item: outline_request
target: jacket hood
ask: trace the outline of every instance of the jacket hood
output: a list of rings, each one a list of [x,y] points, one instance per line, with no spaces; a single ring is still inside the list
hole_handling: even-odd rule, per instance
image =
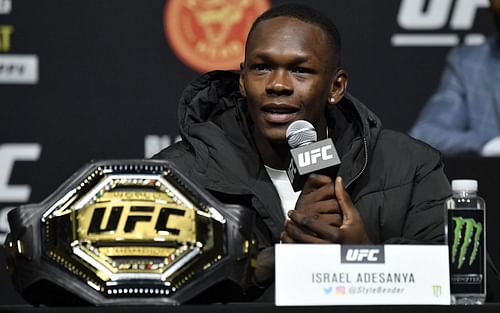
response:
[[[178,116],[181,138],[192,147],[199,159],[199,170],[206,172],[207,168],[220,165],[223,173],[227,174],[226,164],[217,164],[222,159],[226,159],[231,156],[223,157],[227,152],[226,143],[237,147],[237,154],[231,157],[243,157],[243,164],[249,162],[260,162],[260,158],[257,153],[250,134],[250,127],[246,114],[246,103],[239,90],[239,73],[230,71],[214,71],[202,75],[185,89],[179,103]],[[347,185],[361,173],[366,165],[367,155],[374,146],[382,126],[379,118],[357,99],[348,93],[338,104],[328,110],[329,126],[333,131],[332,137],[342,159],[342,165],[339,173],[345,180]],[[246,168],[245,171],[252,171],[256,176],[255,169]],[[201,156],[211,155],[210,160]]]
[[[234,108],[236,103],[239,102],[242,97],[239,91],[239,73],[230,71],[212,71],[201,76],[187,86],[183,92],[179,102],[178,113],[178,117],[180,132],[183,140],[189,140],[189,129],[195,125],[208,122],[217,115],[222,113],[228,109]]]
[[[251,193],[261,175],[261,161],[251,137],[245,111],[246,103],[239,91],[239,73],[227,71],[213,71],[200,77],[186,88],[180,100],[178,117],[181,135],[182,139],[194,153],[196,159],[195,166],[191,171],[197,180],[203,181],[203,185],[209,189],[231,194]]]

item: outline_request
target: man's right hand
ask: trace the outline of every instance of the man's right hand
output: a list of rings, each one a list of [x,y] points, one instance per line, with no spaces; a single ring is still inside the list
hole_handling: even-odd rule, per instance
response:
[[[290,220],[286,222],[285,231],[282,235],[282,242],[326,243],[347,244],[372,244],[365,230],[363,221],[357,209],[352,202],[341,177],[337,177],[334,185],[328,176],[312,175],[307,180],[301,196],[300,196],[295,209],[288,212]]]
[[[295,207],[295,211],[307,216],[306,219],[310,219],[319,220],[331,226],[340,227],[342,224],[342,213],[335,195],[334,183],[329,176],[313,174],[308,177],[305,183],[304,187]],[[311,242],[322,242],[314,232],[306,229],[302,229],[310,238]],[[286,230],[296,231],[298,226],[292,221],[288,220]],[[287,231],[286,231],[282,235],[281,241],[291,243],[296,241],[287,235]]]

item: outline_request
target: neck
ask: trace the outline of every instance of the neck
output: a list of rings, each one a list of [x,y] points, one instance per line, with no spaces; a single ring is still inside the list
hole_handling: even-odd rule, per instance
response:
[[[254,137],[257,149],[265,165],[275,169],[286,170],[289,164],[290,160],[290,148],[286,142],[280,143],[273,143],[259,135],[261,134],[254,133]]]

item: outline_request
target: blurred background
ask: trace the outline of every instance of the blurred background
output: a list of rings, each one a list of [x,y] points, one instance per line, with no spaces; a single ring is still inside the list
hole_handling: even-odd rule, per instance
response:
[[[288,2],[275,0],[105,0],[0,0],[0,244],[8,231],[6,215],[9,209],[25,202],[40,202],[89,160],[121,158],[148,158],[177,139],[177,103],[184,87],[204,71],[215,69],[237,69],[242,59],[246,34],[254,18],[270,6]],[[295,2],[309,4],[330,16],[339,28],[343,38],[342,65],[349,74],[348,91],[361,100],[381,118],[385,127],[407,132],[413,124],[426,101],[437,87],[448,50],[459,44],[481,44],[494,30],[487,13],[488,0],[366,0],[332,1],[308,0]],[[23,303],[12,288],[6,271],[3,252],[0,247],[0,304]],[[463,163],[450,163],[452,167],[461,168]]]

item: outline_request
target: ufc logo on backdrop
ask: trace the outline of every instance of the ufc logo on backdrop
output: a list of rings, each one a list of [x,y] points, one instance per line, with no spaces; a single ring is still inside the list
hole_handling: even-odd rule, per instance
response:
[[[489,7],[489,0],[402,0],[397,17],[397,23],[403,29],[411,31],[411,33],[406,33],[394,34],[391,39],[392,46],[454,46],[460,43],[460,38],[456,31],[469,31],[472,29],[476,15],[478,10]],[[465,44],[479,44],[483,42],[485,38],[483,34],[477,33],[465,34],[463,39]],[[451,30],[446,33],[442,33],[447,29]],[[418,31],[423,33],[414,33]]]
[[[13,185],[9,184],[16,161],[38,161],[41,151],[41,145],[37,143],[7,143],[5,144],[0,144],[0,202],[22,203],[28,201],[31,194],[31,186],[27,185]],[[7,216],[8,211],[12,209],[12,207],[0,207],[0,245],[3,245],[7,233],[10,231]]]
[[[10,178],[16,161],[38,161],[41,151],[41,145],[37,143],[9,143],[0,145],[0,202],[24,202],[28,201],[31,193],[31,187],[28,185],[9,185]]]
[[[319,160],[324,160],[322,161],[328,160],[333,158],[333,156],[329,151],[333,150],[331,145],[328,145],[320,148],[313,149],[310,151],[306,151],[302,153],[298,154],[298,166],[301,167],[305,167],[314,164],[318,163]]]
[[[367,247],[359,246],[341,246],[341,263],[384,263],[385,259],[384,246],[371,246]]]

